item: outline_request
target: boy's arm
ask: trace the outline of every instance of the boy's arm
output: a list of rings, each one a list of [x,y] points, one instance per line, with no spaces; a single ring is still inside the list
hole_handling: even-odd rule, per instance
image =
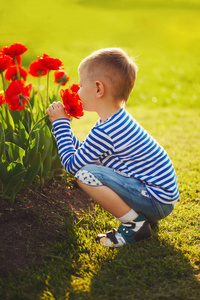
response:
[[[72,131],[71,132],[71,133],[73,144],[76,150],[77,149],[81,146],[82,143],[76,138],[76,137]]]
[[[50,121],[53,122],[60,119],[65,119],[70,120],[71,118],[66,112],[63,107],[62,103],[60,102],[54,102],[54,103],[50,105],[46,112],[49,116]],[[74,145],[75,149],[78,149],[80,147],[81,143],[75,136],[73,132],[71,131],[72,140]],[[54,135],[54,129],[53,127],[52,132]]]
[[[88,164],[95,163],[101,156],[106,155],[111,155],[113,152],[113,144],[111,138],[107,134],[95,127],[91,131],[84,142],[76,150],[74,143],[74,141],[77,147],[78,143],[73,137],[70,125],[70,117],[66,113],[61,103],[57,102],[50,105],[46,112],[49,116],[49,118],[52,123],[53,127],[52,132],[57,140],[58,150],[61,161],[62,164],[68,173],[75,174],[79,169]]]
[[[78,149],[75,149],[72,138],[70,124],[70,120],[64,119],[60,119],[53,122],[53,133],[55,137],[57,142],[59,155],[63,166],[68,173],[74,174],[80,169],[87,164],[96,163],[97,160],[104,155],[111,155],[113,152],[113,144],[111,140],[108,135],[98,129],[94,127],[89,134],[86,139]]]

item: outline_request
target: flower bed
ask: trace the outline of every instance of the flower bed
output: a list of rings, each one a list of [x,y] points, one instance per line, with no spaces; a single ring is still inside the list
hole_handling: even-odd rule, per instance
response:
[[[51,133],[51,124],[45,113],[46,109],[52,102],[57,101],[60,87],[66,85],[70,78],[64,69],[62,61],[57,58],[53,58],[46,54],[37,57],[38,59],[30,63],[28,71],[22,65],[22,55],[28,50],[26,46],[19,43],[15,43],[8,46],[3,46],[0,50],[0,70],[2,81],[3,89],[0,93],[0,183],[3,196],[13,202],[17,193],[23,188],[28,189],[31,183],[35,182],[36,186],[43,184],[46,177],[51,177],[58,168],[61,168],[60,160],[58,156],[56,143]],[[73,117],[78,118],[83,115],[83,107],[77,93],[80,85],[74,84],[68,89],[61,89],[60,94],[65,110]],[[54,71],[54,81],[58,86],[57,92],[50,97],[49,94],[49,72]],[[47,80],[46,89],[46,98],[44,102],[40,90],[40,80],[41,76],[46,76]],[[38,77],[39,86],[37,92],[32,83],[26,83],[28,73],[34,77]]]

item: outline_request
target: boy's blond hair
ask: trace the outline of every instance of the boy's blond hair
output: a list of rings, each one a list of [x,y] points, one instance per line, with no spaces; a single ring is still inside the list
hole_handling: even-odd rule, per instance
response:
[[[87,57],[80,63],[79,68],[79,72],[85,71],[88,77],[92,79],[99,80],[104,80],[108,83],[111,90],[111,94],[115,100],[122,100],[127,101],[130,94],[134,86],[136,78],[138,67],[133,61],[122,49],[118,48],[105,48],[96,51]]]

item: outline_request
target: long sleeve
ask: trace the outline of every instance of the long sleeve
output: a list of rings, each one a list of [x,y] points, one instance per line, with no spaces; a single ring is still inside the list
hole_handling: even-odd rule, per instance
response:
[[[104,131],[97,128],[98,127],[93,127],[89,134],[83,143],[77,140],[71,130],[70,124],[70,120],[66,119],[59,119],[52,123],[53,127],[52,132],[56,139],[58,147],[58,152],[63,166],[67,172],[71,174],[75,174],[79,169],[88,164],[95,163],[95,161],[104,157],[110,155],[114,152],[114,148],[113,143],[111,139]]]
[[[77,149],[81,146],[82,143],[76,138],[76,137],[72,131],[71,132],[73,144],[76,150]]]

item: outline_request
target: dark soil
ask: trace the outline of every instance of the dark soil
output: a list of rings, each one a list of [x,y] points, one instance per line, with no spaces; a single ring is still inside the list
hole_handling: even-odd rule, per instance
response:
[[[65,239],[64,222],[68,215],[73,213],[75,218],[80,218],[83,211],[87,210],[88,205],[92,205],[92,201],[77,185],[74,181],[70,183],[69,181],[60,177],[55,177],[47,182],[44,186],[37,189],[31,187],[28,192],[22,191],[16,196],[15,203],[11,204],[0,196],[0,271],[1,277],[7,277],[9,273],[12,273],[17,270],[21,269],[30,264],[34,261],[34,263],[39,263],[43,249],[56,242],[61,242]]]

